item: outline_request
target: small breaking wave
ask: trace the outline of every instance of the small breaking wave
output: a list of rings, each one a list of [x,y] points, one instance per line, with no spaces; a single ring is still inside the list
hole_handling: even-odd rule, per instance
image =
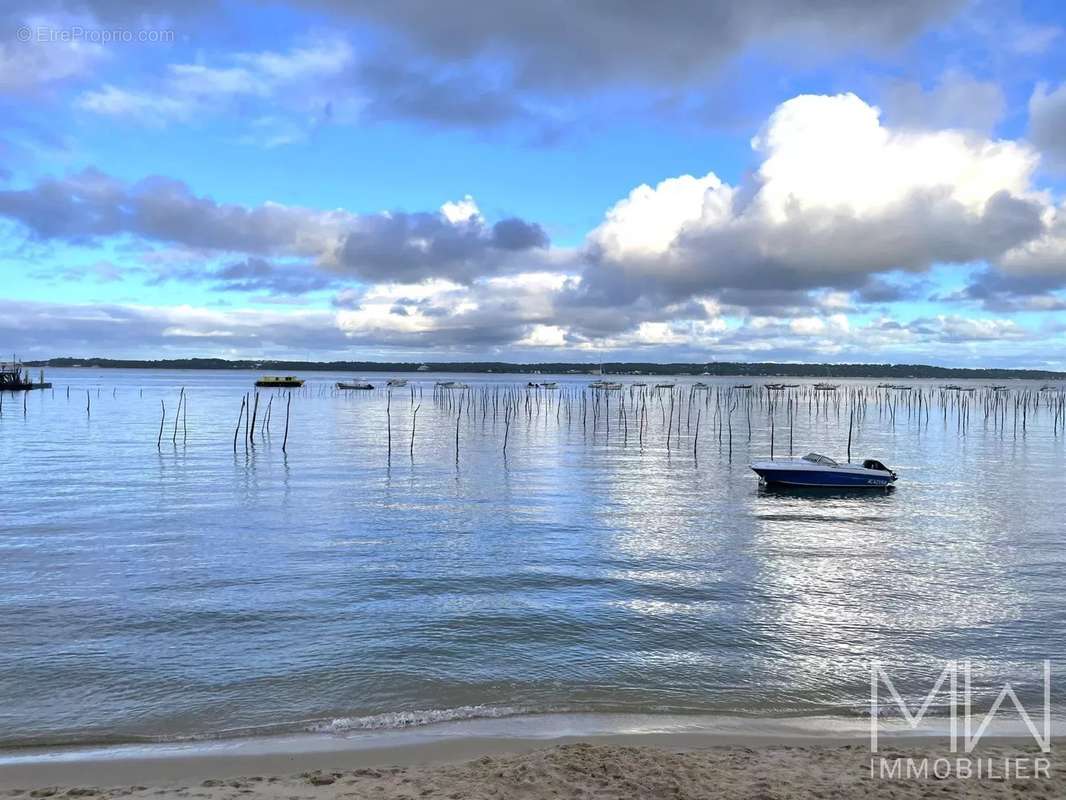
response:
[[[406,728],[423,726],[452,721],[478,719],[504,718],[528,713],[528,709],[506,706],[469,705],[446,709],[420,710],[388,712],[369,716],[335,718],[329,721],[316,722],[308,727],[308,731],[318,733],[343,733],[347,732]]]

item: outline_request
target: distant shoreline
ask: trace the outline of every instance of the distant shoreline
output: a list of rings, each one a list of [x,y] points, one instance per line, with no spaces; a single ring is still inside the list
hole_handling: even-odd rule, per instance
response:
[[[201,369],[206,370],[262,370],[268,372],[329,371],[333,372],[452,373],[533,374],[595,374],[616,375],[701,375],[719,377],[875,378],[894,379],[991,379],[1066,380],[1066,372],[1044,370],[989,368],[958,368],[916,364],[823,364],[756,362],[663,363],[643,362],[605,362],[600,365],[571,362],[518,363],[506,362],[418,362],[233,360],[206,358],[146,360],[64,357],[24,362],[27,367],[48,368]]]

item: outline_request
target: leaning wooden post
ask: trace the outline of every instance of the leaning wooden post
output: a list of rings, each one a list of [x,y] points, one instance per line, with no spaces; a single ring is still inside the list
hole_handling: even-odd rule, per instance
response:
[[[289,427],[291,400],[292,395],[289,393],[286,406],[286,413],[285,426],[282,449],[283,453],[286,452],[287,444],[287,438]]]
[[[794,417],[793,402],[791,396],[788,401],[789,429],[789,457],[793,456],[794,451],[793,444]]]
[[[184,399],[184,389],[182,386],[179,396],[179,401],[175,417],[173,430],[172,443],[176,445],[176,436],[178,428],[179,418],[181,412]]]
[[[256,390],[254,398],[253,413],[251,417],[251,422],[248,436],[249,438],[249,442],[254,445],[254,433],[257,420],[257,414],[259,398],[259,392]]]
[[[698,440],[702,410],[702,407],[698,407],[697,412],[697,418],[693,443],[693,455],[695,461],[697,458],[697,452]]]
[[[242,396],[242,402],[233,438],[233,450],[236,454],[237,446],[237,439],[239,434],[241,422],[244,414],[246,398]]]
[[[413,413],[411,434],[410,453],[411,458],[413,459],[413,453],[415,438],[415,434],[418,410],[420,409],[420,402],[415,408]]]
[[[851,461],[851,449],[853,428],[854,416],[854,409],[849,407],[849,430],[847,446],[847,460],[849,464]]]
[[[775,424],[774,405],[772,401],[769,403],[770,415],[770,426],[771,430],[770,451],[770,456],[771,460],[774,460],[775,430]]]
[[[86,409],[87,417],[91,416],[90,409],[90,403],[91,403],[89,390],[86,390],[86,396],[87,400]]]
[[[459,446],[460,424],[465,395],[461,395],[457,416],[455,442],[455,454],[456,464],[458,467],[459,461]]]
[[[157,439],[157,449],[161,448],[161,438],[163,430],[165,419],[165,404],[163,400],[161,400],[162,413],[158,436]]]

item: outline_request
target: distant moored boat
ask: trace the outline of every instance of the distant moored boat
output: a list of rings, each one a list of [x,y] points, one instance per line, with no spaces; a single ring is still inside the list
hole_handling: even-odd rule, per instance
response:
[[[304,380],[293,376],[263,376],[255,382],[255,386],[266,388],[297,388],[304,386]]]
[[[15,361],[8,363],[0,363],[0,391],[26,391],[36,389],[44,389],[51,388],[52,384],[44,381],[44,373],[41,369],[39,381],[35,382],[31,379],[29,371],[20,362]]]

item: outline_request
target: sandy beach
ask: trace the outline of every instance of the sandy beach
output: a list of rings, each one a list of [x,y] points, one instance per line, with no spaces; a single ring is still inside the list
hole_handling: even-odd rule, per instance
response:
[[[532,741],[464,741],[409,748],[233,757],[224,756],[19,763],[0,765],[0,791],[7,796],[24,798],[63,797],[231,800],[250,796],[280,800],[332,800],[336,798],[524,798],[528,800],[563,798],[782,798],[923,797],[1054,798],[1066,795],[1066,783],[1051,754],[1046,776],[1034,776],[1031,765],[1041,755],[1031,743],[1004,739],[982,746],[970,756],[973,771],[979,758],[983,775],[937,777],[934,764],[948,754],[943,742],[922,738],[894,741],[878,754],[888,766],[872,765],[867,743],[841,740],[816,742],[756,738],[729,745],[719,738],[679,737],[614,737],[547,745]],[[1029,764],[1018,774],[1004,775],[1005,764]],[[929,773],[907,775],[907,765],[928,765]]]

